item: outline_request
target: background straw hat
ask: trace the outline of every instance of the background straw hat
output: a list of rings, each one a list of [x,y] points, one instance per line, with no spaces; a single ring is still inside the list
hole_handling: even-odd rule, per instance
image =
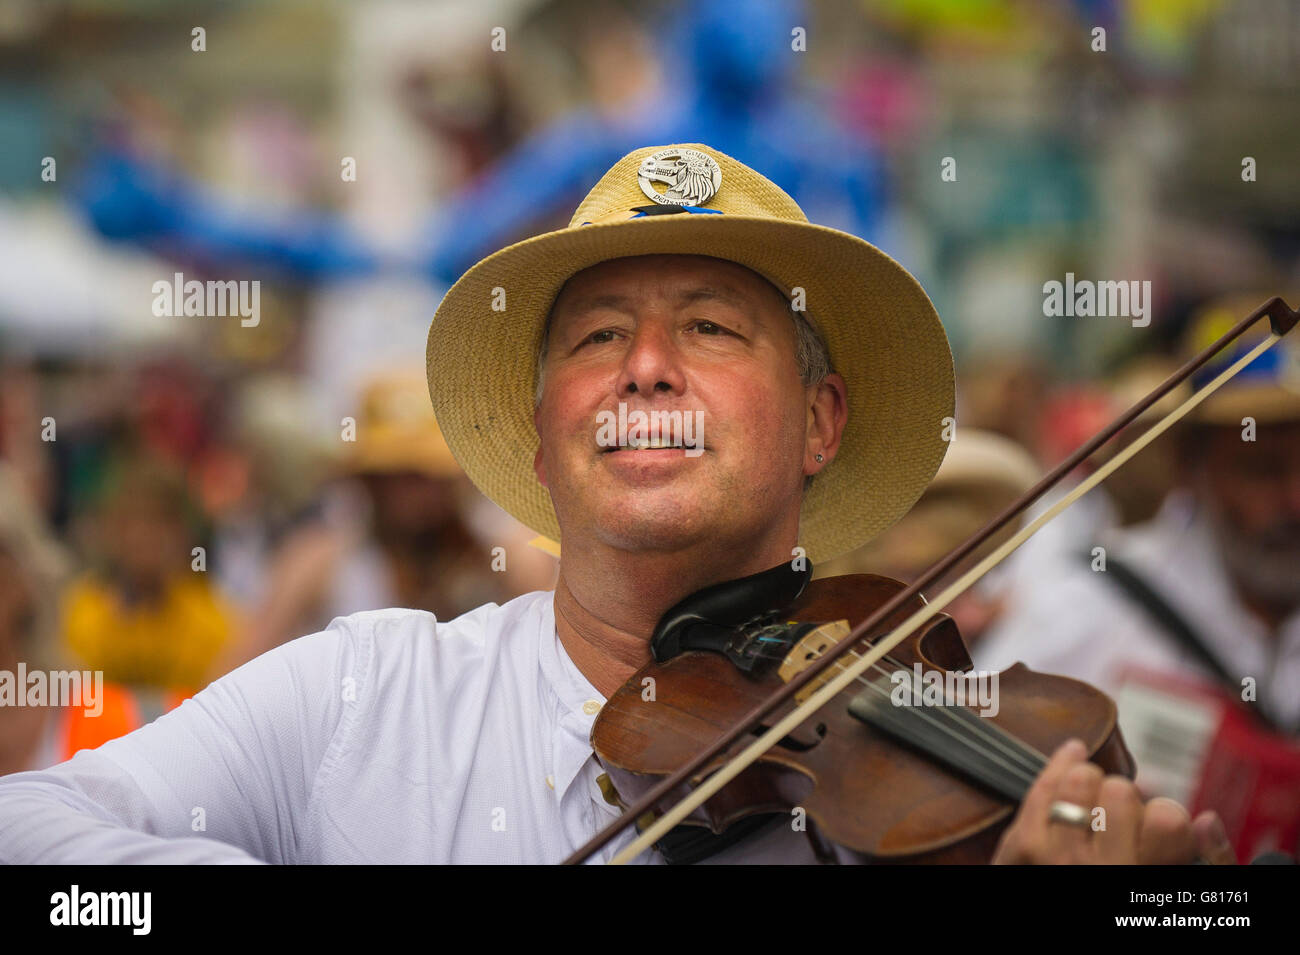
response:
[[[1300,420],[1300,347],[1294,334],[1280,340],[1199,405],[1190,418],[1202,424],[1241,427],[1243,418],[1250,417],[1260,424]],[[1226,295],[1209,303],[1194,315],[1185,336],[1184,351],[1189,356],[1209,345],[1270,297],[1267,293]],[[1197,390],[1265,338],[1271,330],[1267,320],[1261,320],[1196,373],[1192,380]],[[1295,301],[1294,293],[1283,297],[1288,301]]]
[[[901,521],[860,549],[820,565],[819,576],[859,573],[907,574],[908,578],[920,574],[969,538],[1040,479],[1041,469],[1029,451],[1007,437],[980,429],[958,428],[942,465],[914,507]],[[1015,534],[1024,521],[1023,514],[981,545],[962,565],[970,566]]]
[[[945,453],[944,422],[954,411],[953,365],[948,341],[935,309],[917,281],[890,257],[856,236],[810,223],[794,201],[764,176],[705,144],[635,149],[613,166],[581,202],[568,227],[518,242],[480,261],[451,287],[432,320],[426,351],[428,388],[439,425],[454,456],[483,493],[529,527],[558,542],[561,536],[548,493],[537,481],[532,467],[538,439],[533,423],[536,359],[547,315],[564,282],[578,271],[611,258],[664,253],[708,255],[749,267],[790,297],[794,288],[803,288],[807,318],[824,336],[834,367],[846,380],[849,416],[838,456],[817,476],[803,501],[799,541],[812,561],[824,560],[859,546],[907,512],[934,475]],[[637,175],[647,158],[661,171],[678,163],[694,206],[676,206],[664,200],[665,183]]]
[[[381,473],[418,472],[435,478],[454,477],[462,472],[451,453],[428,404],[425,378],[417,364],[414,368],[393,369],[373,378],[364,385],[361,392],[361,412],[357,419],[356,441],[350,444],[342,462],[345,469],[355,473]]]

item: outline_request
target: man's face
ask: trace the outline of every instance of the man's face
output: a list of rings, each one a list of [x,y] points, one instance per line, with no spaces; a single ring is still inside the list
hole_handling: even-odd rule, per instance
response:
[[[804,476],[820,468],[814,457],[820,451],[828,463],[837,445],[844,418],[843,381],[833,374],[824,388],[804,388],[795,359],[795,332],[788,301],[764,279],[737,264],[700,256],[656,255],[614,260],[586,269],[568,282],[555,302],[544,370],[544,390],[534,418],[541,443],[534,464],[539,479],[550,491],[565,541],[593,538],[627,550],[674,551],[706,541],[725,546],[741,546],[796,532]],[[693,415],[703,452],[691,455],[682,447],[659,450],[601,446],[598,413],[617,413],[620,402],[631,412],[679,411]]]
[[[1225,560],[1239,584],[1261,598],[1286,609],[1300,604],[1300,505],[1300,423],[1258,425],[1255,441],[1243,441],[1241,427],[1207,427],[1197,439],[1202,462],[1199,490],[1209,509]]]
[[[105,513],[104,547],[110,561],[119,574],[134,585],[148,589],[159,587],[174,574],[178,566],[186,566],[187,561],[178,558],[187,551],[187,530],[184,516],[174,506],[136,494],[128,486],[109,505]]]

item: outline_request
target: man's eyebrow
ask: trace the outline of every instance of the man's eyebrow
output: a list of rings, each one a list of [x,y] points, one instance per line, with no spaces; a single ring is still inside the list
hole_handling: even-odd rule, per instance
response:
[[[577,297],[575,301],[568,304],[566,310],[579,314],[600,309],[608,309],[616,311],[622,311],[630,314],[634,311],[627,296],[614,293],[604,293]]]
[[[680,307],[703,301],[717,301],[739,310],[749,310],[753,305],[753,301],[730,286],[724,285],[708,285],[688,288],[676,295],[676,303]],[[614,293],[597,293],[588,295],[579,295],[565,304],[565,311],[579,315],[600,309],[607,309],[633,315],[636,309],[630,296]],[[781,294],[773,288],[776,295]]]
[[[752,306],[752,302],[729,286],[703,286],[686,290],[678,296],[678,304],[687,305],[702,301],[719,301],[736,309],[747,310]]]

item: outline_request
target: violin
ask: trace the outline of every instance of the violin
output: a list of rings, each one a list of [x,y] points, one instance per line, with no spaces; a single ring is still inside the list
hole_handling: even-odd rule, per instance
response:
[[[796,562],[699,591],[665,613],[651,639],[653,660],[612,696],[593,725],[592,744],[626,812],[564,861],[581,863],[633,823],[644,830],[612,860],[621,863],[649,847],[680,823],[722,830],[760,814],[803,809],[813,821],[815,842],[848,860],[906,862],[986,862],[1026,792],[1059,742],[1080,737],[1101,769],[1132,778],[1136,768],[1117,730],[1115,704],[1095,688],[1068,678],[1035,673],[1018,664],[998,675],[997,713],[980,713],[948,692],[931,702],[924,691],[931,678],[947,687],[972,666],[956,627],[941,609],[1068,506],[1111,474],[1294,328],[1300,313],[1274,296],[1213,342],[1059,464],[976,533],[908,585],[868,574],[810,581],[811,569]],[[1265,316],[1272,332],[928,602],[920,594],[959,565],[1081,463]]]
[[[1073,736],[1084,740],[1094,761],[1108,772],[1133,777],[1136,767],[1121,739],[1114,702],[1095,688],[1070,678],[1036,673],[1019,664],[993,677],[992,696],[960,700],[972,663],[954,621],[942,614],[789,734],[689,815],[685,823],[720,832],[750,817],[803,812],[818,854],[846,862],[987,863],[1017,806],[1055,748]],[[592,745],[620,798],[638,800],[764,699],[906,586],[900,580],[861,574],[811,580],[811,566],[783,565],[750,577],[705,588],[667,611],[651,639],[652,660],[615,692],[596,719],[591,734]],[[863,649],[925,603],[917,594],[861,639]],[[687,791],[718,767],[715,759],[684,784]],[[686,793],[678,786],[660,798],[668,806]]]

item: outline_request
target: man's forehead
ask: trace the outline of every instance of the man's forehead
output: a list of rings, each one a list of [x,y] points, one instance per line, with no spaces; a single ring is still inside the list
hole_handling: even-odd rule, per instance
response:
[[[694,255],[651,255],[609,260],[583,270],[568,280],[556,300],[556,306],[563,305],[565,311],[583,311],[603,307],[611,308],[630,307],[638,298],[663,296],[681,305],[704,301],[715,301],[738,308],[749,308],[766,299],[776,298],[785,303],[784,295],[766,279],[744,266],[726,260]]]

